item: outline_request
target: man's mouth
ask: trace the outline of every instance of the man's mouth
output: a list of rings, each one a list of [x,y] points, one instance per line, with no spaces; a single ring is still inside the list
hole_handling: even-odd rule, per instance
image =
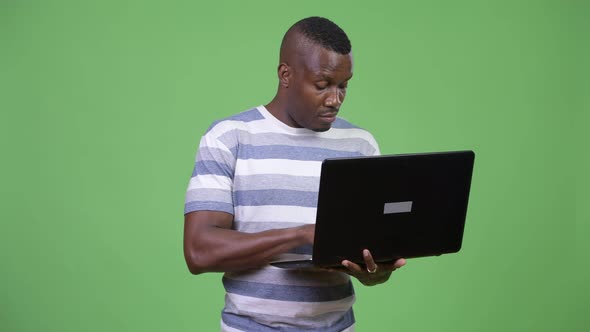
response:
[[[337,112],[328,112],[326,113],[321,113],[319,116],[322,120],[328,123],[331,123],[335,121],[336,119]]]
[[[336,117],[338,112],[326,112],[324,113],[320,113],[320,115],[318,116],[328,118],[332,118]]]

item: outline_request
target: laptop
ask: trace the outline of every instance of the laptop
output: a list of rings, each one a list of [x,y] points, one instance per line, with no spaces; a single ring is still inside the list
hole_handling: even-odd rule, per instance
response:
[[[362,249],[369,249],[376,262],[391,262],[397,259],[433,256],[458,252],[461,248],[466,217],[475,155],[473,151],[453,151],[446,152],[325,159],[322,164],[317,208],[315,234],[312,258],[304,260],[285,260],[270,262],[273,266],[285,268],[341,267],[341,262],[345,258],[363,266]]]

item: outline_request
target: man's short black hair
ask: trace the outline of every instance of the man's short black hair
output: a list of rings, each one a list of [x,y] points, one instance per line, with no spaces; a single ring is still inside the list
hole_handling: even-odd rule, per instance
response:
[[[312,41],[325,48],[336,52],[340,54],[349,54],[351,50],[351,44],[346,34],[338,25],[326,18],[314,16],[314,17],[305,18],[295,23],[290,29],[294,29]]]

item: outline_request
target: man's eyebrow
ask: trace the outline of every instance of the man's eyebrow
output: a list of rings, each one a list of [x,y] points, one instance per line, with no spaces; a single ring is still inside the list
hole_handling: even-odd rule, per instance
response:
[[[324,73],[320,71],[316,71],[318,72],[313,72],[313,76],[315,80],[324,80],[328,81],[329,79],[329,77]]]
[[[321,72],[314,72],[313,75],[315,80],[318,81],[331,81],[334,79],[331,77]],[[351,79],[353,76],[352,72],[351,75],[344,80],[342,81],[347,81]]]

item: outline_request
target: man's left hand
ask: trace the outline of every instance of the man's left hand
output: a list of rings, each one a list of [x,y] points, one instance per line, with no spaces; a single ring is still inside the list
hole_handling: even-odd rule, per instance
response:
[[[401,258],[392,263],[383,263],[377,264],[374,260],[369,250],[365,249],[363,252],[363,256],[365,263],[364,267],[348,260],[343,260],[342,264],[346,269],[343,270],[350,275],[355,277],[363,284],[367,286],[372,286],[386,282],[389,278],[392,272],[406,264],[406,259]]]

